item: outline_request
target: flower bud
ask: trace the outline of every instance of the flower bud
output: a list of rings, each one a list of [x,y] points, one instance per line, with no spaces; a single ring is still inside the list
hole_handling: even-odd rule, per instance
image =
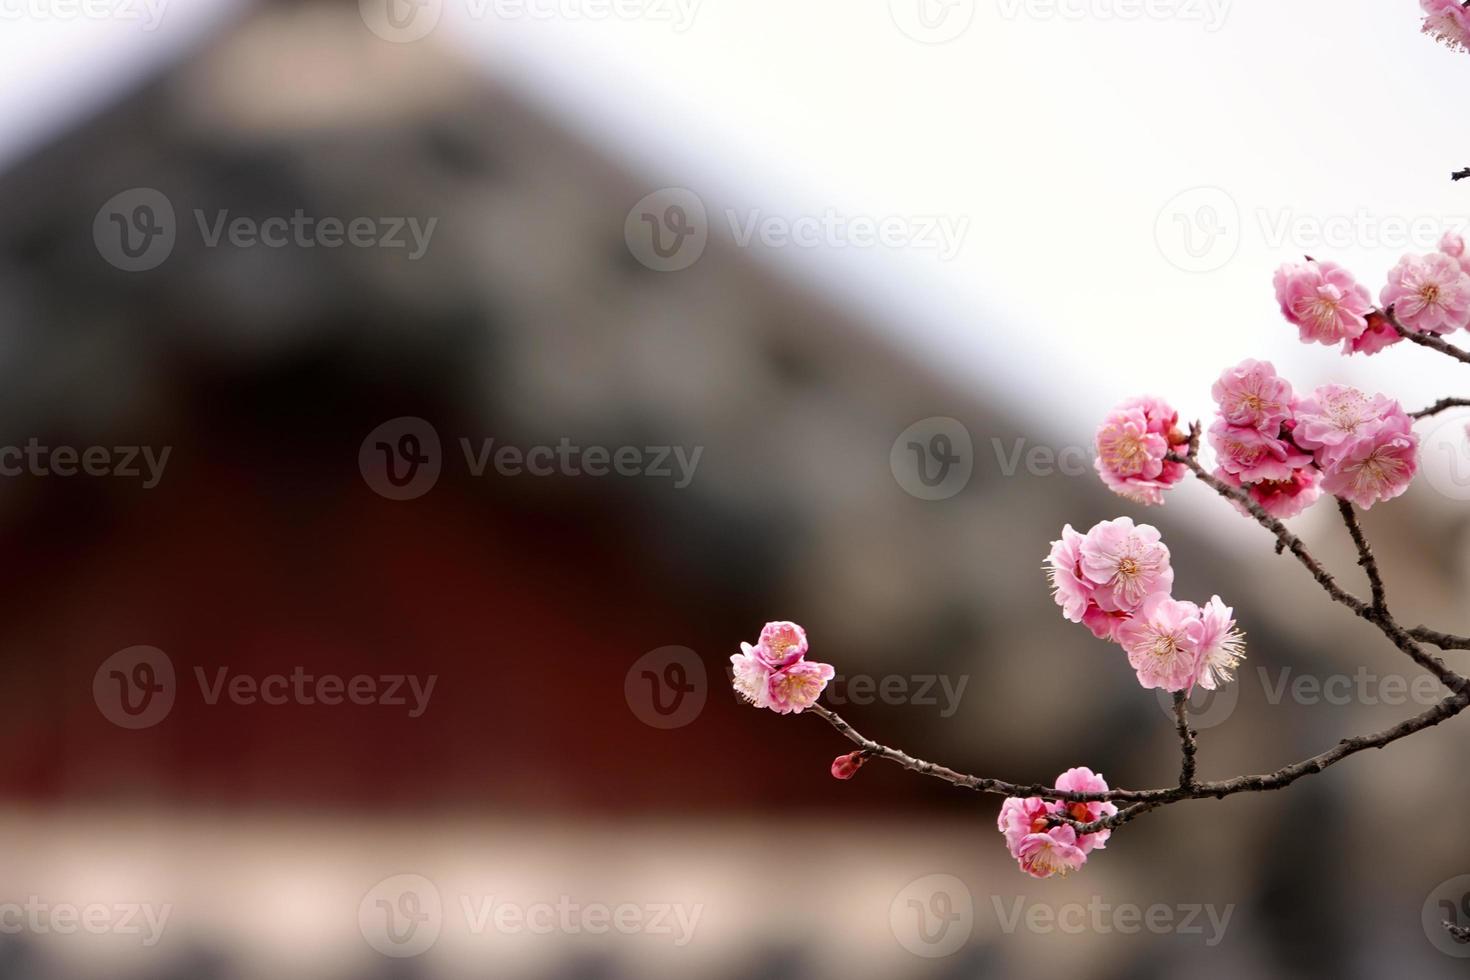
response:
[[[850,780],[866,760],[861,750],[849,754],[837,757],[832,763],[831,772],[834,778],[841,780]]]

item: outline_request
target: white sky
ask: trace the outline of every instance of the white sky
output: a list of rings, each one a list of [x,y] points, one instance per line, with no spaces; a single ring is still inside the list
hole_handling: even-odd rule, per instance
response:
[[[1447,171],[1470,164],[1462,111],[1470,61],[1421,37],[1415,0],[615,0],[648,11],[641,18],[579,16],[581,0],[500,0],[500,13],[481,14],[486,0],[436,0],[446,7],[435,38],[463,43],[482,63],[650,174],[650,188],[680,184],[701,193],[718,228],[728,208],[749,215],[946,216],[971,223],[959,254],[946,263],[932,251],[787,247],[767,254],[779,267],[825,281],[858,304],[884,311],[915,350],[958,375],[1025,401],[1065,433],[1088,432],[1112,401],[1144,389],[1167,396],[1188,416],[1209,415],[1208,385],[1223,367],[1249,355],[1272,360],[1301,387],[1343,379],[1396,394],[1410,407],[1468,386],[1448,359],[1405,345],[1371,360],[1300,345],[1274,308],[1271,270],[1305,251],[1348,264],[1375,293],[1404,246],[1377,244],[1385,221],[1427,218],[1434,229],[1470,218],[1470,184],[1451,185]],[[0,126],[0,162],[126,84],[147,61],[166,57],[237,4],[228,0],[173,0],[155,32],[133,21],[8,17],[0,22],[0,82],[8,96]],[[1180,270],[1181,227],[1164,207],[1181,192],[1202,186],[1223,188],[1224,253],[1238,240],[1235,258],[1205,273]],[[970,20],[968,29],[946,44],[919,44],[898,27],[920,2]],[[1365,214],[1372,239],[1350,227],[1341,246],[1278,237],[1283,219],[1352,221]],[[1166,15],[1124,19],[1131,3]],[[63,0],[0,0],[0,14],[26,4]],[[145,0],[96,0],[142,10]],[[1213,199],[1184,198],[1189,211]]]

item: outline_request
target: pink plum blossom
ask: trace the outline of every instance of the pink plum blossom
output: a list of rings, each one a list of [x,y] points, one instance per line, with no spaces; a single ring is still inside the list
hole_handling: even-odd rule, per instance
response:
[[[1123,402],[1109,414],[1097,431],[1095,441],[1097,454],[1094,465],[1104,484],[1116,493],[1143,504],[1162,504],[1163,492],[1181,480],[1187,470],[1182,464],[1167,460],[1168,453],[1175,447],[1185,443],[1188,439],[1178,428],[1178,414],[1167,403],[1153,397],[1140,397]]]
[[[772,622],[765,625],[756,645],[741,643],[742,652],[731,657],[734,689],[752,705],[782,713],[799,713],[814,704],[835,672],[833,666],[804,660],[808,647],[805,631],[798,625],[788,622]]]
[[[1098,585],[1083,575],[1080,567],[1081,547],[1084,537],[1069,525],[1064,526],[1062,539],[1053,542],[1045,566],[1052,588],[1053,596],[1068,621],[1086,625],[1098,639],[1114,640],[1117,627],[1126,616],[1124,612],[1103,610],[1096,601]]]
[[[1149,596],[1170,591],[1174,578],[1169,552],[1156,528],[1149,525],[1135,525],[1131,518],[1122,517],[1115,520],[1102,522],[1092,528],[1078,545],[1080,576],[1094,585],[1093,601],[1105,612],[1131,612],[1139,608]]]
[[[1142,686],[1175,692],[1189,690],[1198,678],[1200,645],[1204,629],[1199,609],[1194,603],[1178,601],[1162,594],[1150,596],[1140,611],[1119,628],[1119,641],[1125,650]]]
[[[1356,354],[1360,353],[1371,356],[1395,344],[1399,343],[1404,339],[1381,312],[1375,311],[1367,316],[1367,329],[1357,337],[1344,340],[1342,352],[1346,354]]]
[[[1293,441],[1304,449],[1313,450],[1335,447],[1378,425],[1397,405],[1382,395],[1369,396],[1358,389],[1346,385],[1330,384],[1319,387],[1298,403],[1296,425],[1292,432]]]
[[[1290,384],[1277,375],[1271,363],[1247,359],[1234,367],[1227,369],[1213,385],[1212,394],[1219,406],[1221,417],[1230,425],[1254,427],[1273,436],[1278,432],[1281,424],[1291,418],[1294,398]]]
[[[1056,876],[1063,877],[1082,866],[1087,860],[1086,854],[1076,843],[1076,833],[1071,826],[1059,825],[1044,833],[1031,834],[1022,839],[1016,850],[1016,856],[1022,870],[1034,878],[1044,879]]]
[[[1447,232],[1442,238],[1438,247],[1440,252],[1457,260],[1463,271],[1470,275],[1470,251],[1467,251],[1465,240],[1461,235],[1455,232]]]
[[[998,828],[1005,838],[1008,848],[1015,857],[1022,840],[1030,834],[1045,832],[1049,824],[1048,817],[1056,809],[1038,797],[1023,798],[1009,797],[1002,803],[997,822]]]
[[[1322,473],[1306,456],[1301,465],[1293,470],[1290,477],[1284,480],[1267,480],[1244,485],[1239,477],[1219,467],[1213,475],[1229,485],[1246,490],[1252,500],[1273,517],[1284,520],[1297,516],[1320,498]],[[1232,500],[1243,514],[1249,515],[1249,510]]]
[[[1287,442],[1253,427],[1231,425],[1218,418],[1209,430],[1209,441],[1218,454],[1220,468],[1236,476],[1243,484],[1264,481],[1281,481],[1290,479],[1294,470],[1305,464],[1311,458]]]
[[[1086,767],[1075,767],[1059,775],[1054,784],[1056,789],[1069,792],[1096,793],[1109,791],[1109,785],[1103,777]],[[1073,819],[1083,823],[1088,823],[1117,814],[1117,805],[1107,802],[1089,802],[1085,803],[1061,803],[1060,808]],[[1076,844],[1086,854],[1095,849],[1104,849],[1112,830],[1105,829],[1095,833],[1077,835]]]
[[[1456,50],[1470,51],[1470,12],[1457,0],[1421,0],[1421,7],[1425,15],[1422,32]]]
[[[1394,404],[1396,411],[1386,416],[1381,422],[1349,440],[1318,453],[1319,462],[1323,470],[1323,489],[1366,510],[1378,502],[1395,498],[1406,490],[1418,468],[1419,436],[1412,431],[1412,419]]]
[[[1395,318],[1408,330],[1441,334],[1470,325],[1470,277],[1461,266],[1458,259],[1441,251],[1427,255],[1405,255],[1391,272],[1388,283],[1380,293],[1380,301],[1385,308],[1392,306]]]
[[[1201,610],[1202,629],[1199,640],[1199,668],[1196,680],[1201,687],[1213,691],[1219,686],[1233,680],[1233,672],[1240,660],[1245,658],[1243,634],[1236,628],[1232,609],[1224,605],[1219,596],[1214,596]]]
[[[1367,327],[1366,315],[1374,308],[1368,289],[1356,282],[1349,272],[1337,264],[1309,259],[1302,263],[1286,264],[1279,268],[1274,277],[1276,297],[1285,318],[1299,328],[1301,342],[1331,344],[1360,336]]]

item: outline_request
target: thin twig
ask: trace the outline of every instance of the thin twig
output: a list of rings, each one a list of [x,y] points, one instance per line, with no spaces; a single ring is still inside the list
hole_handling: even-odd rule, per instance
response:
[[[1176,726],[1181,745],[1181,763],[1180,788],[1191,789],[1195,785],[1197,744],[1196,739],[1197,733],[1188,726],[1188,695],[1183,691],[1174,693],[1173,707],[1176,720]]]
[[[1452,180],[1457,181],[1470,178],[1470,168],[1466,168],[1464,169],[1452,172],[1451,176]]]
[[[1413,639],[1432,644],[1446,650],[1470,650],[1470,637],[1460,636],[1430,629],[1424,626],[1420,626],[1405,630]]]
[[[1394,314],[1393,306],[1389,306],[1383,312],[1386,319],[1400,336],[1412,342],[1438,351],[1465,363],[1470,363],[1470,353],[1445,341],[1436,335],[1412,331],[1401,324]]]
[[[1420,419],[1433,416],[1449,409],[1457,407],[1470,407],[1470,399],[1458,398],[1442,398],[1431,406],[1411,414],[1413,418]]]
[[[1387,614],[1387,605],[1385,587],[1376,560],[1360,526],[1355,509],[1350,501],[1338,498],[1339,509],[1359,554],[1358,564],[1363,567],[1369,579],[1373,597],[1372,608],[1379,614]]]

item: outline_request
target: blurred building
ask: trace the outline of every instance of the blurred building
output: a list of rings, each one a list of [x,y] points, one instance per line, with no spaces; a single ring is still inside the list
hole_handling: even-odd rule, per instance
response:
[[[1058,529],[1115,516],[1120,506],[1087,476],[1017,461],[1087,442],[935,375],[842,298],[826,295],[717,233],[691,268],[661,273],[637,260],[624,238],[631,210],[666,181],[626,171],[492,76],[434,44],[387,45],[364,28],[354,4],[261,4],[209,44],[0,177],[1,444],[170,449],[161,480],[37,478],[0,482],[6,610],[0,884],[20,902],[30,893],[172,903],[173,928],[156,948],[23,935],[0,949],[0,976],[475,976],[1110,976],[1377,975],[1357,957],[1367,947],[1422,976],[1450,975],[1417,924],[1425,885],[1457,873],[1458,824],[1433,822],[1406,840],[1398,791],[1421,812],[1457,812],[1467,792],[1434,776],[1454,768],[1453,734],[1425,737],[1281,794],[1174,808],[1131,827],[1078,880],[1038,885],[1015,874],[993,829],[995,801],[877,766],[845,785],[824,775],[843,743],[816,720],[753,713],[726,691],[726,658],[768,618],[797,618],[841,673],[842,712],[867,733],[960,768],[1027,780],[1086,763],[1123,785],[1159,785],[1176,771],[1167,713],[1124,672],[1093,669],[1113,652],[1057,616],[1038,566]],[[1251,666],[1402,671],[1283,558],[1240,567],[1182,519],[1160,513],[1184,588],[1250,608]],[[1244,681],[1233,724],[1205,734],[1201,765],[1209,775],[1271,769],[1413,708],[1293,709]],[[679,947],[657,935],[474,934],[456,899],[494,894],[514,900],[699,905],[698,941]],[[1095,903],[1231,906],[1234,924],[1218,947],[1193,936],[1073,935],[1014,926],[1013,903]],[[443,938],[422,958],[386,959],[364,942],[359,908],[379,881],[413,871],[435,882],[445,904]],[[685,451],[690,476],[475,475],[486,438],[498,445]],[[212,246],[215,230],[299,215],[432,225],[427,248]],[[217,685],[300,671],[316,676],[437,679],[424,706],[240,703]],[[175,704],[160,724],[128,731],[101,711],[93,683],[104,660],[139,644],[165,651],[176,674]],[[956,418],[973,438],[973,477],[958,495],[934,502],[907,491],[892,448],[912,424]],[[947,958],[916,956],[898,938],[908,884],[939,872],[961,879],[973,898],[974,938]],[[383,425],[423,418],[440,441],[438,483],[416,500],[389,500],[362,470]],[[173,208],[174,247],[156,268],[126,272],[93,232],[118,195],[133,214],[145,188]],[[687,725],[655,727],[634,669],[665,647],[690,649],[704,707]],[[1412,526],[1406,509],[1372,522],[1461,581],[1463,529]],[[1416,581],[1426,619],[1454,608],[1459,590]],[[1350,568],[1348,545],[1324,519],[1307,529]],[[849,687],[855,675],[895,684],[889,705]]]

